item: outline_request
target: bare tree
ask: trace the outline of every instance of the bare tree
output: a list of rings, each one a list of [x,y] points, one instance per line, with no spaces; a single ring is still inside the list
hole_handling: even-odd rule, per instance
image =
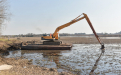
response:
[[[9,15],[8,10],[8,5],[7,0],[0,0],[0,36],[2,34],[2,30],[5,25],[2,23],[6,22],[4,21],[7,20]]]

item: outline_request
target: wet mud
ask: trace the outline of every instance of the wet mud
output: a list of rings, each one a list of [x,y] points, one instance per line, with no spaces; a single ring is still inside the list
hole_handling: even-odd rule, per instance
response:
[[[32,62],[33,65],[36,65],[42,67],[53,68],[57,68],[57,71],[60,72],[71,72],[75,74],[80,74],[82,75],[89,74],[96,61],[96,60],[99,56],[101,52],[99,44],[73,44],[73,46],[71,50],[57,50],[59,51],[53,50],[43,50],[39,51],[33,50],[30,51],[24,50],[11,51],[8,53],[10,54],[4,57],[9,58],[13,58],[20,59],[18,58],[27,59]],[[121,74],[121,55],[121,45],[119,44],[106,44],[105,47],[105,52],[102,56],[97,66],[97,67],[94,72],[97,75],[107,75],[114,74],[116,75]]]

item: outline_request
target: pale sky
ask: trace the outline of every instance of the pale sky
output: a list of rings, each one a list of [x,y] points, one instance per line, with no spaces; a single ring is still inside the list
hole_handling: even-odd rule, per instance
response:
[[[121,31],[121,0],[8,0],[10,8],[11,9],[9,9],[12,15],[10,21],[7,23],[6,28],[3,32],[3,35],[14,35],[32,33],[38,34],[47,33],[53,33],[57,27],[71,21],[71,20],[75,18],[79,15],[83,13],[87,14],[91,21],[97,33],[107,32],[108,33],[113,33]],[[84,33],[84,32],[88,34],[92,32],[86,20],[84,19],[70,26],[59,31],[59,33]]]

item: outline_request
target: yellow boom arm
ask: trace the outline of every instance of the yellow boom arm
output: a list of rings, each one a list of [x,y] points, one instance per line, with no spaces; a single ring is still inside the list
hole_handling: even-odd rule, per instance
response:
[[[42,36],[42,39],[45,40],[52,40],[53,39],[58,40],[58,31],[73,24],[74,23],[79,21],[85,18],[87,21],[94,34],[98,41],[102,46],[103,49],[104,47],[103,43],[101,43],[101,41],[97,34],[96,33],[93,27],[91,22],[90,21],[88,17],[84,12],[83,14],[84,16],[80,18],[78,18],[82,15],[80,15],[71,21],[67,23],[56,28],[56,29],[52,36]]]
[[[79,16],[70,22],[56,28],[55,33],[54,31],[53,36],[57,41],[58,39],[58,31],[64,28],[69,26],[74,23],[85,18],[86,17],[84,17],[77,19]],[[80,16],[81,16],[81,15],[80,14]]]
[[[58,39],[58,31],[64,28],[69,26],[74,23],[79,21],[85,18],[90,26],[92,30],[100,44],[101,44],[100,40],[93,27],[92,24],[89,19],[87,15],[83,13],[84,16],[80,18],[78,18],[82,15],[80,15],[76,18],[74,19],[70,22],[56,28],[55,32],[53,34],[53,39],[54,37],[57,41]]]

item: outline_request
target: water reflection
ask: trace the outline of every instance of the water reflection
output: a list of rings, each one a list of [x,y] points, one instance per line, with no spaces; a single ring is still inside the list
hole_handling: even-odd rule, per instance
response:
[[[5,57],[8,58],[16,58],[17,59],[22,57],[23,58],[30,60],[32,60],[32,62],[35,66],[36,65],[43,67],[52,68],[57,68],[58,71],[61,72],[65,70],[66,69],[62,68],[64,69],[60,68],[61,63],[60,65],[59,61],[60,63],[60,58],[63,54],[64,52],[66,54],[67,52],[67,56],[70,51],[71,53],[71,50],[18,50],[16,51],[10,51],[8,56]]]
[[[29,60],[32,60],[32,63],[35,65],[41,66],[49,68],[57,68],[57,69],[59,72],[64,71],[70,71],[75,73],[79,72],[79,74],[84,75],[89,74],[91,70],[94,65],[96,60],[99,56],[101,51],[99,50],[100,46],[99,44],[74,44],[72,48],[72,50],[63,50],[65,51],[59,50],[43,50],[39,51],[33,50],[28,51],[24,50],[12,51],[9,52],[10,55],[6,56],[8,58],[12,57],[17,58],[25,58]],[[102,56],[100,61],[99,62],[96,70],[95,71],[96,74],[104,75],[104,74],[108,75],[112,74],[116,75],[117,74],[121,74],[121,70],[120,72],[121,66],[120,67],[121,63],[120,61],[121,57],[121,45],[115,44],[114,45],[110,44],[106,44],[106,51],[104,55],[105,56]]]
[[[59,57],[61,56],[60,53],[56,53],[48,52],[49,53],[44,52],[43,55],[44,58],[49,58],[47,59],[51,62],[55,62],[56,68],[59,68],[60,63],[59,62]]]

